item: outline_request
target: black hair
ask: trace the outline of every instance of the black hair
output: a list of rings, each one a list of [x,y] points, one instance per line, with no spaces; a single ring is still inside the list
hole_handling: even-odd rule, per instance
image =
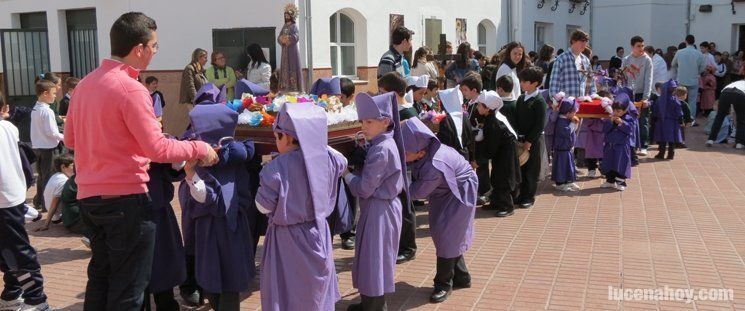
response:
[[[625,50],[623,49],[625,48],[620,46],[616,48],[616,53],[617,53],[622,50]]]
[[[387,92],[394,92],[400,96],[404,96],[406,92],[407,84],[406,80],[397,72],[393,71],[385,74],[378,79],[378,86],[383,89]]]
[[[544,72],[540,67],[535,66],[531,66],[524,69],[518,73],[518,77],[520,81],[523,81],[531,83],[538,83],[539,85],[542,83]]]
[[[554,51],[555,50],[553,46],[548,44],[544,44],[539,51],[539,55],[538,59],[539,61],[548,62],[551,60],[552,55]]]
[[[678,46],[678,50],[685,49],[686,47],[686,43],[684,42],[680,43]],[[691,43],[690,45],[692,45]]]
[[[689,45],[694,45],[695,43],[695,37],[692,35],[687,35],[685,39],[685,43],[687,43]]]
[[[483,83],[480,75],[474,72],[469,72],[461,81],[460,85],[465,86],[470,89],[473,90],[475,89],[477,92],[481,92],[483,89]]]
[[[340,88],[341,94],[342,94],[348,97],[352,97],[354,95],[355,91],[355,86],[354,82],[350,79],[345,77],[341,77],[339,82],[340,84]]]
[[[36,82],[43,80],[51,82],[56,85],[57,84],[58,84],[63,80],[53,72],[46,72],[40,76],[35,79],[35,83]]]
[[[54,168],[55,172],[60,172],[62,171],[62,167],[68,167],[72,164],[74,163],[74,158],[68,153],[64,153],[54,158],[53,162],[54,164]]]
[[[628,107],[625,109],[621,107],[621,103],[619,102],[615,102],[615,100],[611,106],[613,110],[622,110],[626,111],[628,108]]]
[[[560,55],[564,53],[564,49],[561,49],[561,48],[557,50],[557,55]]]
[[[704,41],[705,42],[700,43],[699,47],[704,47],[708,49],[710,46],[708,42]]]
[[[466,69],[469,65],[469,61],[471,57],[471,47],[469,43],[468,42],[464,42],[459,45],[459,46],[457,50],[458,57],[455,62],[457,68]]]
[[[299,140],[289,135],[287,136],[291,138],[291,144],[299,147],[300,145]],[[285,134],[280,132],[277,132],[278,139],[282,139],[283,138]]]
[[[119,57],[124,57],[128,55],[134,47],[140,44],[146,45],[152,37],[152,32],[157,30],[156,22],[151,18],[140,12],[130,12],[122,15],[115,21],[111,28],[110,33],[111,55]]]
[[[717,51],[712,54],[715,56],[722,56],[722,53],[718,51]]]
[[[148,84],[148,85],[153,83],[154,82],[158,82],[158,79],[154,76],[149,76],[145,79],[145,83]]]
[[[513,90],[514,86],[514,82],[511,76],[509,75],[504,75],[500,77],[499,77],[496,82],[496,87],[502,89],[502,91],[511,93]]]
[[[259,44],[253,43],[246,48],[246,52],[249,57],[253,63],[253,67],[256,68],[262,63],[267,63],[268,65],[268,62]]]
[[[644,39],[642,37],[638,36],[633,36],[630,41],[631,46],[633,46],[637,43],[643,43],[644,41]]]
[[[647,53],[652,54],[652,57],[655,53],[656,54],[655,48],[653,46],[649,45],[647,45],[646,47],[645,45],[644,51]]]
[[[403,26],[400,26],[393,30],[392,34],[391,35],[391,42],[393,45],[397,45],[401,44],[404,40],[411,40],[411,38],[414,33],[414,32]]]
[[[503,52],[502,59],[502,63],[507,65],[511,68],[515,68],[517,72],[521,71],[529,65],[525,52],[525,48],[520,42],[514,41],[509,43],[504,47]],[[517,48],[523,49],[523,55],[521,59],[517,64],[513,63],[511,56],[511,51]]]

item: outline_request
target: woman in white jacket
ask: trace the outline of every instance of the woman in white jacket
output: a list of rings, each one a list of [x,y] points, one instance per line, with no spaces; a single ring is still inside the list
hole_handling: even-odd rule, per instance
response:
[[[530,65],[524,55],[525,49],[520,42],[513,41],[507,44],[504,48],[501,55],[502,62],[493,80],[495,81],[502,76],[508,75],[512,77],[513,83],[512,98],[517,99],[522,93],[518,77],[518,72]]]
[[[259,45],[254,43],[247,47],[247,53],[250,58],[249,64],[246,71],[246,79],[269,90],[270,88],[270,80],[272,73],[272,69]]]

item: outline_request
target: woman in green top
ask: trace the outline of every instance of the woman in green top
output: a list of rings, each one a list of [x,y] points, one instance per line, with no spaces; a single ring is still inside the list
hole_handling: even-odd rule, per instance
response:
[[[211,56],[211,61],[212,67],[206,70],[205,74],[209,82],[214,84],[219,87],[225,85],[227,90],[227,99],[234,99],[234,87],[236,84],[237,80],[234,69],[226,65],[226,59],[223,53],[218,51],[214,51]]]

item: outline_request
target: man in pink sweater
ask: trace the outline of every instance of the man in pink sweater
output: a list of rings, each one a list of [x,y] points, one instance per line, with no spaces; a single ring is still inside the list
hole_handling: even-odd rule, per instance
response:
[[[143,301],[143,293],[149,282],[153,254],[155,226],[150,219],[150,201],[146,184],[148,180],[147,169],[150,161],[165,163],[199,159],[202,165],[213,165],[217,160],[217,155],[209,144],[197,141],[183,142],[169,139],[164,136],[154,115],[152,100],[147,90],[137,79],[140,70],[146,69],[158,49],[155,21],[141,13],[125,13],[116,20],[110,31],[112,59],[105,59],[99,67],[84,78],[76,89],[76,95],[71,101],[65,125],[65,145],[74,150],[78,189],[83,220],[93,233],[91,241],[92,257],[89,266],[84,309],[89,310],[139,310]]]

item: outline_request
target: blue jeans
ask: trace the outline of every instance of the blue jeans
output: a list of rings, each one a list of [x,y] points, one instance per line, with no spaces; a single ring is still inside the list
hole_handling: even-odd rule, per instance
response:
[[[692,86],[685,86],[687,90],[688,93],[687,102],[691,112],[691,117],[694,121],[696,119],[697,103],[699,90],[699,86],[698,85],[694,85]]]

